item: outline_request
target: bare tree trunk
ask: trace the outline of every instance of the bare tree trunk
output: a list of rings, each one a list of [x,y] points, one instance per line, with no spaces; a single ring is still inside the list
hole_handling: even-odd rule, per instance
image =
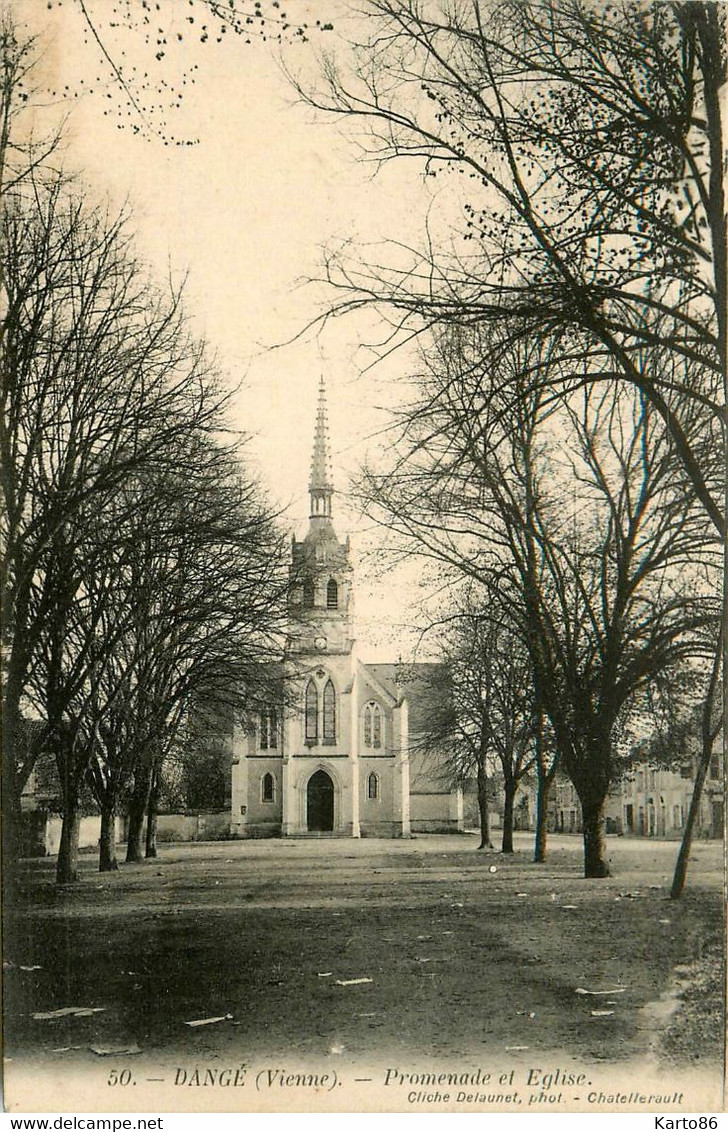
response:
[[[77,792],[73,788],[64,791],[63,803],[64,809],[56,872],[56,883],[60,885],[76,882],[77,876],[80,819],[79,819]]]
[[[719,722],[713,725],[713,714],[722,660],[723,636],[720,632],[710,680],[703,705],[701,729],[701,753],[682,840],[676,863],[670,895],[670,899],[678,899],[684,890],[695,825],[699,816],[701,798],[712,754],[714,740],[720,729],[723,713]]]
[[[542,773],[540,765],[538,771],[538,779],[536,809],[536,821],[534,855],[534,863],[545,863],[546,857],[548,805],[550,789],[552,781],[552,775]]]
[[[536,818],[534,851],[534,863],[544,863],[546,859],[548,805],[551,786],[556,771],[557,761],[556,754],[552,759],[549,767],[549,761],[544,734],[544,715],[543,710],[539,708],[536,714],[536,724],[535,728],[537,784]]]
[[[60,779],[62,808],[62,826],[56,870],[56,884],[74,883],[77,878],[80,815],[78,811],[79,803],[79,777],[77,771],[77,761],[79,757],[73,738],[62,725],[52,728],[53,741],[56,745],[56,763]],[[50,702],[52,707],[55,701],[51,697]]]
[[[2,797],[3,805],[2,818],[2,856],[4,880],[9,882],[11,873],[19,855],[21,812],[20,799],[17,787],[16,774],[17,746],[20,740],[19,712],[16,697],[6,694],[4,707],[2,765]],[[8,672],[8,685],[12,675]]]
[[[478,849],[493,849],[490,832],[488,788],[487,768],[485,764],[485,758],[481,756],[478,760],[477,769],[477,790],[481,838]]]
[[[680,848],[675,867],[670,894],[670,899],[678,899],[682,894],[685,884],[695,825],[699,816],[701,798],[710,760],[710,749],[701,751],[701,756],[697,770],[691,798]]]
[[[136,773],[134,787],[130,801],[126,862],[141,862],[144,858],[142,840],[144,824],[151,784],[151,767],[139,767]]]
[[[115,801],[102,806],[101,813],[101,820],[99,854],[99,872],[118,871],[118,862],[116,854],[116,834],[115,830],[116,812]]]
[[[609,869],[606,858],[604,810],[604,797],[599,798],[595,795],[588,795],[584,797],[580,796],[583,826],[584,860],[584,877],[589,878],[601,878],[609,876]]]
[[[504,806],[502,840],[501,853],[514,853],[513,842],[514,806],[516,790],[516,783],[507,779],[504,786],[505,793]]]
[[[153,770],[148,802],[146,834],[146,847],[145,852],[146,858],[157,858],[156,838],[157,826],[157,817],[159,793],[159,768],[155,766]]]

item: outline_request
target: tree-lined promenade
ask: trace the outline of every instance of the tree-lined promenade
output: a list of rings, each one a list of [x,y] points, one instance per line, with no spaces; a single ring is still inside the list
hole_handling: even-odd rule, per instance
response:
[[[5,26],[2,39],[3,203],[1,236],[3,293],[0,452],[2,456],[3,771],[5,875],[17,854],[22,794],[40,757],[55,761],[63,826],[56,876],[61,883],[75,879],[81,793],[91,791],[102,818],[100,867],[115,869],[114,820],[123,803],[130,812],[128,859],[139,859],[144,816],[153,830],[155,794],[164,762],[175,753],[198,705],[212,706],[229,724],[244,717],[267,679],[264,668],[280,647],[285,586],[283,540],[261,491],[242,464],[242,439],[229,430],[230,393],[207,345],[192,335],[180,288],[158,283],[135,253],[129,214],[112,212],[91,198],[81,181],[60,169],[61,137],[34,138],[25,120],[35,45]]]
[[[726,132],[720,96],[726,72],[724,12],[714,3],[558,0],[482,5],[476,0],[368,0],[355,43],[326,22],[328,55],[317,37],[293,83],[308,106],[352,129],[369,159],[400,164],[433,185],[435,207],[422,221],[422,239],[407,247],[396,232],[372,255],[352,242],[325,254],[326,319],[368,309],[380,316],[388,354],[401,343],[417,342],[383,463],[362,470],[358,494],[364,511],[392,534],[388,547],[433,564],[447,600],[431,633],[450,670],[424,741],[446,751],[452,775],[477,777],[487,847],[488,783],[495,766],[505,789],[504,852],[509,852],[514,795],[527,772],[538,779],[539,815],[535,860],[544,863],[549,788],[558,772],[572,781],[583,812],[585,877],[605,877],[604,804],[610,789],[646,746],[654,764],[681,768],[695,783],[671,893],[681,895],[705,777],[722,727],[722,562],[725,525],[726,214],[722,168]],[[34,45],[6,25],[2,41],[3,351],[2,391],[4,796],[6,853],[13,858],[21,797],[40,754],[54,758],[64,825],[57,875],[63,883],[74,879],[79,806],[90,797],[102,816],[101,868],[115,869],[114,818],[123,808],[129,815],[128,861],[154,854],[154,818],[166,764],[187,759],[196,713],[249,725],[257,702],[279,692],[270,663],[284,643],[285,553],[270,510],[241,460],[241,440],[229,431],[230,391],[207,346],[192,333],[179,288],[159,284],[137,256],[127,215],[102,207],[61,167],[59,137],[29,131]],[[91,4],[82,14],[129,115],[145,115],[105,38],[105,24]],[[244,38],[264,30],[264,15],[200,0],[198,7]],[[307,29],[273,13],[275,35],[293,72]],[[122,21],[128,35],[148,35],[130,10]]]

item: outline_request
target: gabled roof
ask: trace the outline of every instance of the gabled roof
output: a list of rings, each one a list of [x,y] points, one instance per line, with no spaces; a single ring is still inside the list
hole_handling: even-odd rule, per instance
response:
[[[410,732],[416,732],[425,714],[427,704],[432,698],[435,685],[440,684],[447,674],[447,666],[441,663],[424,663],[398,664],[363,664],[363,668],[398,702],[403,698],[407,699]]]

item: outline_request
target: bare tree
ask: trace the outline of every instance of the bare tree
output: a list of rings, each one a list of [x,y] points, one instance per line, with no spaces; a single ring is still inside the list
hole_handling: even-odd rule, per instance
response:
[[[640,394],[618,386],[587,386],[574,395],[557,418],[529,383],[534,358],[506,338],[506,348],[479,335],[468,344],[461,333],[440,344],[438,359],[431,359],[422,402],[407,412],[399,463],[382,476],[370,474],[367,481],[370,513],[410,538],[419,549],[475,579],[497,579],[499,597],[528,647],[535,683],[536,705],[548,715],[562,764],[579,794],[583,814],[586,876],[607,875],[603,838],[603,806],[616,765],[612,734],[624,705],[660,671],[684,657],[706,651],[706,629],[718,615],[711,589],[702,595],[695,584],[700,556],[708,563],[713,545],[704,515],[689,491],[664,433],[655,426],[655,412]],[[519,397],[510,395],[520,381]]]
[[[158,524],[145,516],[138,571],[130,593],[139,614],[135,634],[139,642],[134,719],[147,721],[147,730],[134,766],[134,788],[131,797],[127,860],[140,860],[142,829],[163,759],[175,743],[179,726],[197,703],[215,704],[224,717],[244,721],[275,678],[271,663],[283,640],[286,588],[285,549],[271,513],[260,498],[256,485],[244,476],[229,452],[213,449],[199,454],[191,486],[173,474],[166,484],[165,520]],[[151,515],[158,513],[158,504],[151,500]],[[152,837],[147,846],[147,856],[154,852]]]
[[[446,661],[451,672],[455,719],[459,732],[468,739],[469,769],[476,769],[481,820],[481,848],[489,843],[489,829],[483,826],[483,814],[488,812],[488,765],[498,767],[503,785],[504,802],[501,852],[513,853],[514,804],[519,785],[534,765],[534,736],[533,677],[527,652],[503,609],[485,592],[477,609],[471,596],[468,609],[461,611],[457,619]]]
[[[121,0],[111,8],[106,0],[65,0],[64,35],[84,42],[96,55],[95,93],[103,94],[104,114],[114,118],[117,129],[167,145],[190,146],[198,143],[180,119],[200,71],[214,64],[217,46],[233,39],[247,50],[253,45],[298,46],[332,31],[331,10],[335,4],[316,3],[315,18],[297,19],[296,3],[284,6],[277,0],[190,0],[183,6],[176,0],[155,0],[152,19],[146,0]],[[71,74],[62,88],[49,87],[44,94],[58,101],[92,93],[82,75]],[[47,3],[48,10],[63,6]],[[130,67],[130,55],[138,61]],[[243,51],[240,66],[246,65]]]
[[[227,398],[202,345],[188,332],[179,291],[159,292],[132,254],[125,216],[110,217],[87,206],[80,194],[68,191],[60,175],[48,179],[30,176],[6,199],[1,221],[4,295],[0,442],[4,552],[1,570],[5,676],[3,692],[4,743],[8,756],[3,760],[4,790],[10,813],[17,812],[23,783],[14,759],[22,702],[42,636],[52,621],[60,623],[78,587],[76,547],[80,515],[103,509],[130,476],[159,463],[182,437],[203,436],[220,428]],[[13,820],[5,820],[6,839],[11,836]],[[60,736],[62,729],[49,719],[53,734]]]
[[[443,182],[461,207],[454,234],[429,216],[426,246],[407,250],[396,239],[391,259],[369,264],[329,255],[326,278],[341,294],[335,313],[374,303],[393,319],[393,335],[403,328],[410,334],[442,323],[506,325],[514,340],[548,337],[559,366],[533,364],[531,384],[567,398],[575,383],[627,382],[647,401],[669,435],[696,494],[718,532],[725,532],[722,478],[702,462],[703,442],[723,447],[726,361],[726,215],[722,171],[726,142],[720,93],[726,77],[725,14],[720,3],[625,0],[603,6],[583,0],[541,0],[483,5],[477,0],[454,4],[416,0],[368,0],[363,41],[352,46],[342,66],[332,57],[324,59],[318,89],[298,88],[306,102],[360,127],[366,156],[377,162],[400,160]],[[644,366],[646,352],[658,350],[661,365]],[[701,421],[697,445],[694,429],[696,412]]]
[[[492,725],[488,694],[491,672],[485,665],[475,643],[479,638],[477,616],[474,606],[470,613],[455,609],[447,619],[444,634],[442,622],[438,622],[440,663],[433,666],[429,674],[422,718],[416,741],[417,749],[430,756],[437,765],[439,776],[461,786],[475,776],[480,828],[480,849],[493,849],[489,815],[495,799],[493,794],[495,762],[492,740]]]

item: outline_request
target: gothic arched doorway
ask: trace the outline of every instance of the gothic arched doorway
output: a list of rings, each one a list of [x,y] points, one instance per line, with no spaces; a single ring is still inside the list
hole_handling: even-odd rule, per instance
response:
[[[317,770],[309,780],[307,787],[307,827],[309,832],[332,832],[334,827],[334,786],[331,777],[323,770]]]

